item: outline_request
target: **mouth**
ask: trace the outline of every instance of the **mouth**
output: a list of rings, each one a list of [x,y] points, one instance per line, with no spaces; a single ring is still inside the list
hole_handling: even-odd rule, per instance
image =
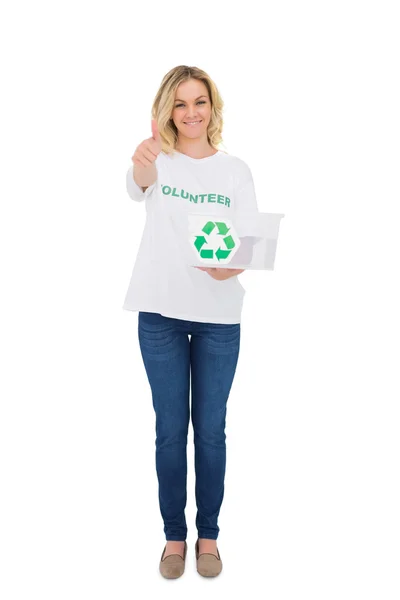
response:
[[[198,120],[200,121],[192,122],[185,122],[183,123],[189,127],[195,127],[203,122],[201,121],[203,120]]]

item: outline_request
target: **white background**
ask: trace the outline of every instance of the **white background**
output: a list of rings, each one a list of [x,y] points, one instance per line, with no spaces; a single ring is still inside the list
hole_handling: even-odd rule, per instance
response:
[[[46,599],[221,598],[221,594],[252,598],[326,600],[399,599],[400,520],[399,463],[399,212],[399,23],[394,2],[381,1],[198,3],[80,2],[5,2],[1,12],[2,89],[1,100],[1,467],[0,596],[6,600]],[[137,314],[121,309],[145,221],[145,208],[128,197],[124,179],[136,146],[151,134],[151,105],[164,74],[179,64],[202,67],[215,81],[225,102],[224,149],[246,161],[253,173],[260,211],[283,213],[274,271],[244,272],[239,278],[246,289],[239,362],[227,409],[227,469],[218,543],[224,567],[219,578],[208,580],[195,573],[194,545],[196,540],[192,425],[188,441],[188,557],[184,576],[170,584],[157,569],[165,543],[154,461],[155,418],[137,337]]]

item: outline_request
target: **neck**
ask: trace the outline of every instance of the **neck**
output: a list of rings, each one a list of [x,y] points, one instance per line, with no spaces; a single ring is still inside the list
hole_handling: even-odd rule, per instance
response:
[[[218,151],[214,147],[210,145],[207,138],[205,139],[200,138],[198,139],[192,139],[179,136],[176,144],[175,149],[179,152],[193,158],[201,158],[209,156],[214,154]]]

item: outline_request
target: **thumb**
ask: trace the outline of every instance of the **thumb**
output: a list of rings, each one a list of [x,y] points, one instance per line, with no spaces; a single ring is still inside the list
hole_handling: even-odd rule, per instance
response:
[[[152,136],[155,141],[161,144],[161,137],[158,129],[158,125],[156,120],[154,119],[153,118],[151,123],[152,131]]]

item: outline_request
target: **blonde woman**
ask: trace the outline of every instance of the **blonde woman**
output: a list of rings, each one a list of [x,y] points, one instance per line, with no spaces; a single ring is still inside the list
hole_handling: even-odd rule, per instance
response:
[[[219,531],[218,517],[223,499],[226,462],[225,425],[226,407],[239,356],[241,311],[245,292],[237,277],[243,269],[193,267],[188,265],[179,242],[179,218],[190,212],[228,218],[239,213],[258,210],[251,170],[243,160],[220,150],[223,102],[215,84],[207,73],[197,67],[177,66],[164,76],[152,106],[152,135],[137,146],[127,173],[127,190],[133,200],[146,202],[146,223],[123,308],[138,312],[138,336],[141,352],[151,391],[156,420],[156,469],[159,487],[159,502],[166,539],[159,566],[161,574],[168,578],[178,578],[184,571],[187,548],[187,525],[185,521],[187,464],[186,448],[189,421],[191,416],[194,435],[197,515],[196,519],[197,537],[195,548],[198,572],[204,576],[216,576],[221,572],[222,563],[217,544]]]

